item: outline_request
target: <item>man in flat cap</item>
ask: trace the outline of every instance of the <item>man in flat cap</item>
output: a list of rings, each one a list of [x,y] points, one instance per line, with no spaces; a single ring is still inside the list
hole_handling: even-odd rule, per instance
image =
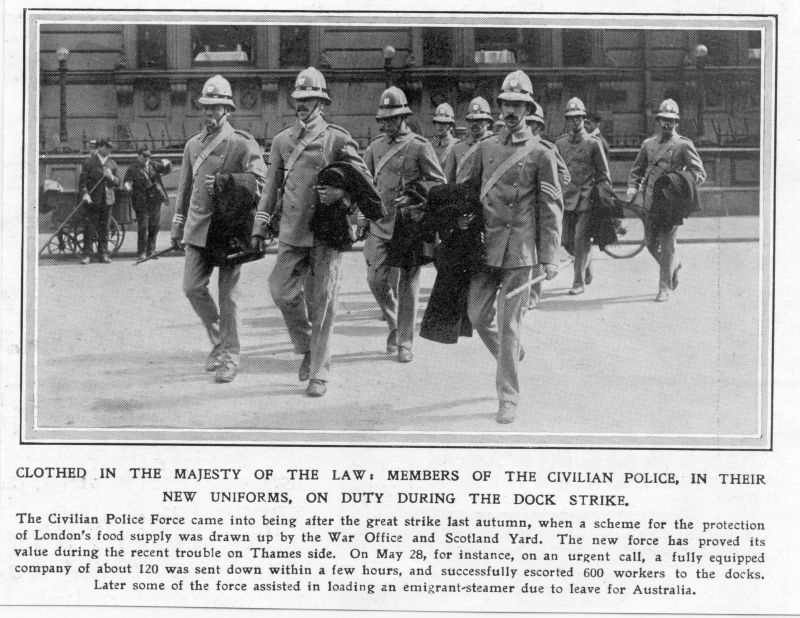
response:
[[[108,243],[111,209],[116,202],[116,190],[121,184],[117,164],[111,157],[112,143],[106,138],[102,137],[97,139],[94,150],[82,165],[79,181],[79,188],[84,208],[84,239],[82,264],[89,264],[92,260],[94,243],[97,242],[96,261],[102,263],[110,263]]]

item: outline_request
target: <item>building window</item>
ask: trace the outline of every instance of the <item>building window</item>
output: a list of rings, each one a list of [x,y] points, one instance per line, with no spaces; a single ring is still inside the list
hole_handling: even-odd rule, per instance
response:
[[[167,69],[166,53],[167,25],[139,25],[137,28],[137,60],[139,68],[152,68]]]
[[[281,67],[292,67],[296,68],[305,67],[310,66],[310,27],[306,26],[282,26],[280,29],[280,51],[279,62]]]
[[[587,66],[592,64],[594,36],[593,31],[585,29],[566,29],[562,31],[562,61],[565,66]]]
[[[254,63],[255,33],[255,28],[251,26],[228,25],[224,26],[192,26],[191,31],[192,54],[193,62],[199,64],[224,63],[245,63],[250,64]]]
[[[423,49],[423,66],[451,66],[453,53],[452,46],[452,28],[424,28],[422,33]]]
[[[513,64],[517,62],[518,47],[520,43],[518,29],[512,28],[475,28],[475,64]]]

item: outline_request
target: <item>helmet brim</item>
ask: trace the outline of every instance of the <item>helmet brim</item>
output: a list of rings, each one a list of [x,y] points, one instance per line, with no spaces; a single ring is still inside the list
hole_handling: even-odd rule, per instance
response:
[[[433,122],[438,123],[455,125],[455,120],[451,118],[444,116],[434,116],[433,118]]]
[[[198,104],[206,106],[224,105],[235,111],[236,107],[232,100],[201,96],[198,99]]]
[[[587,115],[585,111],[569,111],[564,113],[565,117],[575,117],[579,116],[585,118]]]
[[[376,119],[378,120],[400,116],[406,117],[412,115],[412,112],[410,108],[406,106],[398,108],[392,109],[379,109],[376,115]]]
[[[659,113],[655,116],[658,118],[662,118],[676,120],[680,120],[680,118],[679,114],[671,112],[661,112],[663,113]]]
[[[486,113],[479,112],[477,113],[473,113],[465,115],[465,120],[470,121],[486,120],[487,121],[494,121],[494,118],[490,114]]]
[[[509,92],[501,93],[497,96],[497,101],[518,102],[524,102],[534,106],[535,102],[531,95],[523,93]]]
[[[291,98],[295,100],[302,100],[315,99],[330,103],[331,100],[328,94],[323,92],[295,91],[291,93]]]

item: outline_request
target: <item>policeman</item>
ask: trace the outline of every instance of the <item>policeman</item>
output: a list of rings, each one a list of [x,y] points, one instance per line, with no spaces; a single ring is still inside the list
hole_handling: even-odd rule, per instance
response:
[[[323,116],[324,106],[331,102],[324,76],[313,66],[298,73],[291,96],[294,105],[296,120],[293,125],[276,135],[271,145],[266,183],[257,211],[253,231],[253,247],[263,248],[266,238],[271,237],[270,226],[272,218],[280,214],[278,253],[275,266],[269,278],[270,291],[275,304],[280,308],[296,353],[303,355],[298,374],[299,381],[308,381],[307,396],[320,397],[326,393],[331,361],[330,341],[337,305],[341,265],[341,250],[320,242],[311,231],[310,225],[318,199],[328,206],[344,197],[344,189],[329,187],[321,188],[317,196],[317,177],[320,170],[336,161],[348,162],[367,172],[356,143],[345,129],[328,123]]]
[[[368,284],[388,324],[387,354],[398,354],[398,362],[412,362],[412,346],[419,294],[420,267],[404,268],[391,268],[387,262],[387,251],[394,229],[397,208],[404,206],[402,195],[406,187],[417,182],[443,183],[445,179],[433,147],[425,138],[410,132],[405,119],[412,114],[403,91],[393,86],[382,92],[376,118],[383,134],[369,145],[365,153],[364,160],[374,179],[376,187],[387,212],[387,216],[371,224],[364,248]]]
[[[467,113],[465,117],[469,127],[469,133],[466,138],[457,142],[453,147],[443,166],[445,175],[448,183],[458,183],[463,181],[463,170],[469,167],[469,163],[477,149],[478,142],[492,135],[490,128],[494,124],[489,103],[483,97],[476,97],[469,104]]]
[[[559,179],[562,191],[563,192],[569,184],[571,179],[568,169],[556,146],[551,142],[542,137],[541,134],[545,127],[544,112],[543,108],[538,102],[534,101],[534,108],[532,114],[526,116],[525,121],[529,125],[534,136],[545,146],[551,150],[556,158]],[[542,282],[532,285],[529,303],[527,308],[530,310],[536,308],[541,298],[542,290]]]
[[[184,292],[206,328],[212,347],[205,366],[207,371],[215,371],[216,382],[230,382],[237,376],[240,354],[236,297],[241,265],[219,267],[219,310],[208,290],[209,281],[214,268],[210,252],[205,248],[213,210],[213,197],[216,188],[227,173],[249,173],[255,177],[257,189],[260,193],[266,173],[261,147],[250,134],[233,128],[227,119],[235,107],[229,82],[219,74],[206,81],[198,101],[204,111],[204,129],[187,141],[184,151],[171,233],[173,248],[180,249],[183,244],[186,252],[183,285]]]
[[[565,219],[565,245],[575,257],[573,286],[569,293],[573,295],[583,294],[586,284],[591,283],[592,277],[590,268],[592,247],[590,229],[591,217],[590,212],[592,188],[596,185],[611,182],[608,163],[601,142],[588,134],[584,126],[586,111],[584,104],[578,97],[568,100],[565,115],[569,131],[556,140],[556,145],[570,172],[571,181],[564,193]]]
[[[653,204],[653,187],[657,179],[665,173],[677,171],[690,171],[698,186],[707,179],[703,164],[693,143],[689,138],[679,135],[676,130],[680,118],[678,105],[673,99],[667,99],[662,102],[658,109],[657,118],[660,130],[657,134],[645,139],[630,171],[628,182],[627,197],[629,201],[634,199],[639,191],[643,191],[642,204],[648,214]],[[670,228],[657,228],[653,223],[653,217],[646,216],[645,238],[648,249],[660,266],[659,290],[655,300],[660,303],[668,300],[669,292],[678,286],[678,274],[681,264],[676,261],[677,237],[677,225]]]
[[[445,102],[437,106],[433,119],[435,137],[433,141],[434,149],[441,167],[444,167],[445,162],[457,141],[454,135],[455,123],[455,115],[452,106]]]
[[[496,417],[497,423],[510,423],[515,419],[519,397],[518,367],[522,351],[520,343],[521,316],[528,301],[528,291],[506,298],[506,294],[530,281],[534,264],[541,264],[548,279],[556,277],[563,211],[562,195],[554,151],[535,138],[523,119],[534,110],[531,81],[525,73],[519,70],[511,73],[505,78],[498,96],[505,125],[497,134],[480,142],[466,179],[479,182],[485,232],[486,268],[473,275],[470,286],[468,310],[470,320],[491,353],[497,359],[496,386],[500,402]],[[464,230],[469,224],[468,216],[458,223]]]

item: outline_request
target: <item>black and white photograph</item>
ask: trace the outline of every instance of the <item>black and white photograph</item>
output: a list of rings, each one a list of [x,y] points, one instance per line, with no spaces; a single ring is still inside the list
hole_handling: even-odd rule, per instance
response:
[[[771,449],[773,312],[776,31],[773,16],[652,14],[214,11],[27,10],[25,14],[23,284],[24,334],[21,433],[23,443],[125,443],[568,447],[754,450]]]

